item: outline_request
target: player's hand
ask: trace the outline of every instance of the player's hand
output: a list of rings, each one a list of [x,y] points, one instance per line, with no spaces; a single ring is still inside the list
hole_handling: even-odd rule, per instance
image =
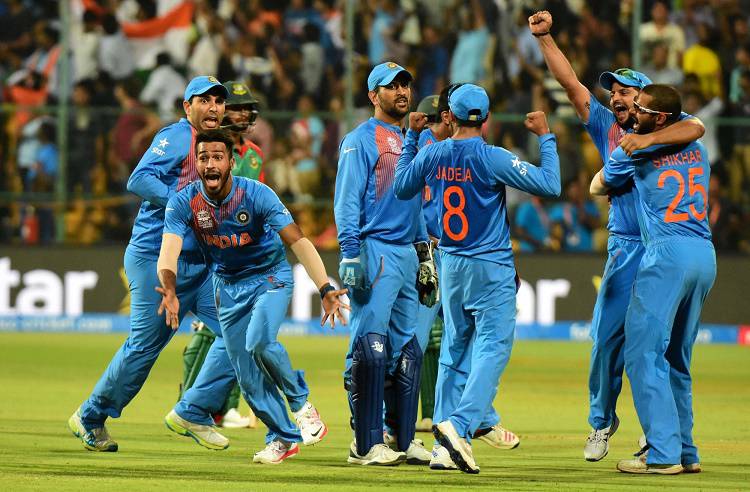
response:
[[[543,10],[545,11],[539,11],[535,13],[528,18],[528,23],[532,34],[542,34],[549,33],[552,26],[552,16],[549,11]]]
[[[527,113],[526,118],[524,122],[525,127],[531,132],[537,135],[537,136],[541,136],[550,133],[550,132],[545,113],[542,111],[535,111],[533,112]]]
[[[339,290],[332,290],[327,292],[322,300],[322,303],[324,312],[321,321],[321,327],[325,324],[327,320],[330,321],[330,325],[331,329],[334,329],[336,317],[343,326],[347,324],[345,317],[343,316],[342,309],[351,310],[350,306],[342,302],[340,297],[347,294],[347,289],[341,289]]]
[[[620,143],[620,145],[629,157],[634,152],[646,148],[652,145],[653,138],[651,134],[639,134],[629,133],[624,135]]]
[[[419,265],[416,284],[420,303],[428,307],[434,306],[439,300],[439,290],[437,269],[434,261],[433,248],[432,244],[427,242],[419,242],[414,245],[416,250],[419,261]]]
[[[165,313],[166,324],[174,330],[179,329],[179,301],[174,291],[172,290],[167,290],[162,287],[156,286],[155,290],[162,295],[162,300],[157,312],[158,315]]]
[[[353,289],[363,290],[369,288],[365,266],[361,261],[359,257],[349,259],[345,258],[341,260],[338,273],[343,285],[343,286],[352,288]]]
[[[422,112],[412,111],[409,115],[409,127],[412,131],[421,132],[425,126],[427,122],[427,114]]]

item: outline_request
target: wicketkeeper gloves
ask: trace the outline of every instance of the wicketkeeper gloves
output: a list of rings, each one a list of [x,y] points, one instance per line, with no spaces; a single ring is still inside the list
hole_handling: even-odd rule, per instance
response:
[[[431,242],[419,242],[414,245],[416,250],[419,262],[419,266],[416,284],[420,303],[428,307],[434,306],[439,300],[438,277],[433,254],[434,249]]]

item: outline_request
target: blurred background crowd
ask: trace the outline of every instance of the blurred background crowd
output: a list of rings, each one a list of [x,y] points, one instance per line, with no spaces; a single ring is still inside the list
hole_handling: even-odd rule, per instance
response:
[[[703,119],[712,168],[709,213],[716,249],[750,255],[750,0],[599,0],[359,0],[70,0],[66,6],[51,0],[0,0],[0,244],[77,244],[123,243],[128,240],[139,200],[124,189],[129,175],[159,128],[182,117],[182,93],[188,80],[198,74],[214,74],[222,81],[243,80],[261,102],[260,116],[250,135],[264,153],[265,180],[293,210],[305,231],[323,248],[337,248],[331,208],[339,142],[350,127],[372,114],[364,80],[373,64],[393,59],[414,73],[413,104],[451,82],[474,82],[487,88],[492,100],[492,115],[485,129],[487,139],[535,162],[537,142],[522,127],[523,114],[533,109],[546,110],[558,139],[564,186],[561,199],[547,202],[518,192],[509,193],[516,248],[522,251],[597,251],[605,249],[607,202],[590,198],[587,184],[603,163],[560,88],[548,72],[526,19],[534,10],[547,9],[554,15],[553,35],[583,83],[607,105],[609,96],[596,84],[600,72],[626,66],[640,69],[655,82],[675,85],[682,91],[684,110]],[[345,57],[347,42],[353,50],[352,77],[346,77]],[[347,4],[354,6],[352,35],[347,34]],[[62,42],[64,32],[70,41],[67,53]]]

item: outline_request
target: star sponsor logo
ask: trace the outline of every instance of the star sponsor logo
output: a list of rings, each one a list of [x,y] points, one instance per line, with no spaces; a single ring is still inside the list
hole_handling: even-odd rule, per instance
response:
[[[213,229],[213,221],[210,212],[206,210],[199,210],[196,214],[196,218],[198,225],[201,229]]]
[[[517,169],[521,176],[525,176],[527,174],[528,170],[526,164],[520,160],[517,156],[513,156],[512,163],[513,168]]]
[[[166,148],[169,144],[167,138],[162,138],[164,139],[160,139],[159,144],[158,146],[161,148]]]

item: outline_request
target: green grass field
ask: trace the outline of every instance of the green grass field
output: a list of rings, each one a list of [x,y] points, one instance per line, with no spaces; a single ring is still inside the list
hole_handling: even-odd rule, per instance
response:
[[[627,386],[620,401],[621,428],[612,441],[609,456],[599,463],[586,463],[582,457],[582,446],[586,435],[588,343],[518,342],[501,385],[496,405],[506,425],[521,436],[521,447],[510,451],[497,451],[478,441],[473,449],[482,474],[470,476],[459,472],[432,472],[426,467],[366,468],[346,464],[349,440],[348,414],[341,376],[346,340],[342,338],[285,338],[294,366],[306,369],[312,399],[331,429],[327,439],[314,447],[303,448],[299,455],[279,466],[251,464],[252,453],[263,447],[264,430],[226,430],[232,446],[225,451],[210,451],[168,431],[161,420],[174,403],[181,374],[181,352],[187,337],[177,337],[161,356],[145,386],[120,419],[109,420],[108,427],[121,448],[117,453],[88,453],[67,429],[66,420],[88,394],[125,335],[0,334],[0,490],[232,490],[424,490],[505,488],[511,490],[573,490],[670,489],[737,490],[750,488],[750,348],[722,345],[696,347],[693,366],[696,421],[695,433],[705,471],[701,474],[657,477],[624,475],[616,471],[615,463],[635,452],[640,431]],[[419,436],[431,443],[429,434]]]

